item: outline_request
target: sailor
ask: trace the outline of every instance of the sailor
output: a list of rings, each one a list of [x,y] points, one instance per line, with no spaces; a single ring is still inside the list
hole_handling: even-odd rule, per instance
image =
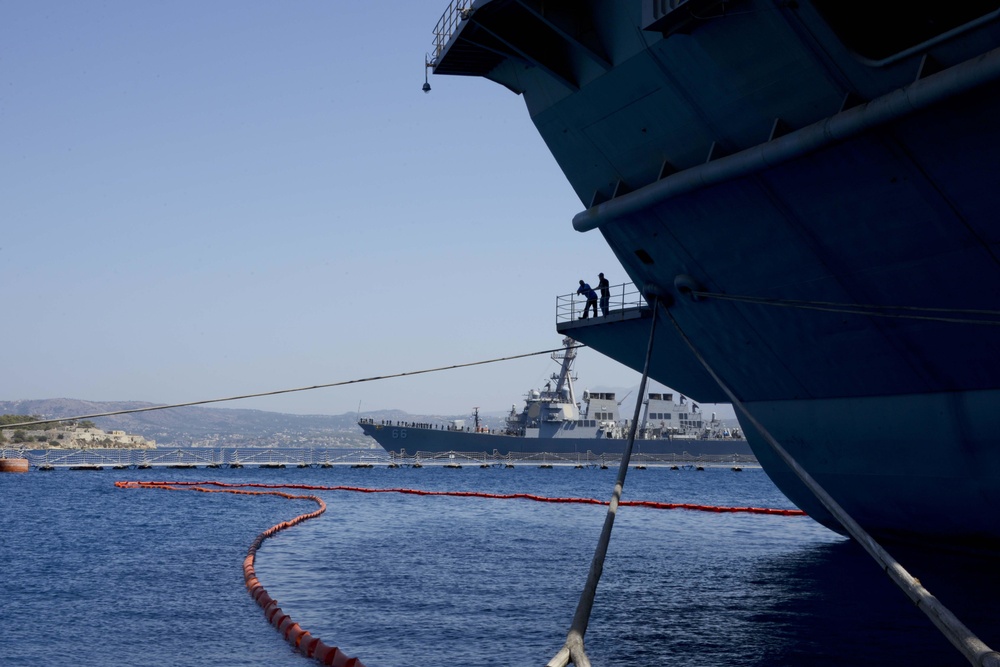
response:
[[[587,319],[589,310],[592,308],[595,319],[597,315],[597,294],[582,278],[579,282],[579,287],[576,293],[582,295],[587,299],[582,317],[579,319]]]
[[[599,273],[598,289],[600,290],[600,307],[602,316],[606,317],[608,315],[610,296],[610,289],[609,281],[605,278],[603,273]]]

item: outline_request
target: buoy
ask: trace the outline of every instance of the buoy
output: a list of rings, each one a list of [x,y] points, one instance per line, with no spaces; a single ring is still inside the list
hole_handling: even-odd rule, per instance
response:
[[[29,468],[29,460],[22,458],[0,458],[0,472],[28,472]]]
[[[307,633],[307,636],[304,636],[299,643],[299,648],[306,657],[310,658],[314,657],[314,654],[316,647],[320,642],[319,638]]]

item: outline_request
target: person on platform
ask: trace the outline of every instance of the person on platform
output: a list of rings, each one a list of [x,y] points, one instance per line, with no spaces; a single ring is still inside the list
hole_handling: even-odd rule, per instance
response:
[[[591,286],[581,279],[579,282],[579,287],[576,293],[584,296],[587,299],[582,317],[579,319],[587,319],[589,310],[592,308],[595,319],[597,316],[597,294],[591,287]]]
[[[603,317],[607,317],[609,311],[610,293],[610,286],[609,282],[605,277],[603,273],[599,273],[598,288],[600,292],[600,309]]]

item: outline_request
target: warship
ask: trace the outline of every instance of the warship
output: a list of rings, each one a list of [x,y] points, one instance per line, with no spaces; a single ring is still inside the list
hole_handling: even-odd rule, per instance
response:
[[[954,3],[866,3],[835,0],[477,0],[451,3],[438,22],[426,64],[435,75],[482,76],[521,96],[534,125],[581,201],[573,228],[602,235],[646,301],[637,308],[618,308],[611,317],[582,320],[556,314],[556,330],[638,371],[643,368],[655,300],[657,323],[648,375],[701,403],[732,402],[739,406],[743,430],[762,467],[788,498],[826,526],[841,528],[772,446],[772,437],[864,528],[880,539],[981,545],[1000,541],[1000,355],[996,354],[1000,273],[1000,187],[1000,2],[976,0]],[[560,309],[576,309],[571,295],[561,298]]]
[[[562,350],[551,355],[560,366],[543,389],[530,389],[520,412],[513,405],[501,429],[491,429],[483,424],[475,407],[470,425],[463,420],[436,423],[391,421],[362,418],[358,422],[364,433],[373,438],[389,453],[402,456],[452,452],[522,458],[540,454],[552,454],[585,456],[588,460],[611,456],[618,458],[624,451],[631,425],[629,420],[620,418],[619,408],[624,398],[617,400],[614,392],[583,392],[581,405],[576,398],[574,364],[579,347],[573,339],[564,337]],[[644,397],[642,418],[636,429],[634,453],[659,457],[668,456],[670,461],[718,461],[751,462],[753,455],[739,428],[727,426],[713,414],[706,420],[698,404],[681,395],[675,403],[673,392],[651,392]]]

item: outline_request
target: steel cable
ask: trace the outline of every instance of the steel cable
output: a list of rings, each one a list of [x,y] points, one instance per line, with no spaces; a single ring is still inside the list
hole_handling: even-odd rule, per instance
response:
[[[194,406],[290,393],[342,386],[456,369],[507,361],[564,351],[566,347],[557,348],[509,356],[432,368],[350,380],[341,381],[296,388],[284,389],[219,398],[164,405],[150,406],[53,419],[20,422],[3,426],[3,428],[16,428],[69,421],[74,421],[127,414]],[[568,349],[586,347],[581,344],[574,344]]]
[[[694,290],[689,293],[698,298],[715,299],[772,306],[796,308],[829,312],[865,315],[888,318],[907,319],[966,324],[978,324],[994,326],[1000,325],[1000,311],[983,309],[961,309],[909,306],[901,306],[866,304],[855,304],[819,301],[782,299],[744,295],[732,295],[723,293]],[[947,314],[981,316],[997,320],[943,316],[936,313]]]

